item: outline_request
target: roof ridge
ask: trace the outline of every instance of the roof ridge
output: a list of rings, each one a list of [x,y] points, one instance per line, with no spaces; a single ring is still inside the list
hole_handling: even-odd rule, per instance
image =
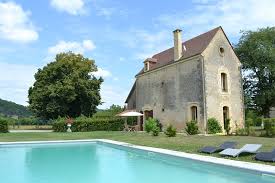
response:
[[[217,27],[212,29],[208,31],[194,37],[190,39],[183,42],[181,43],[183,44],[191,41],[202,36],[211,32],[215,30],[217,30],[221,28],[222,30],[222,27],[220,26]],[[167,51],[174,48],[174,47],[174,46],[167,49],[153,55],[152,58],[155,56]]]

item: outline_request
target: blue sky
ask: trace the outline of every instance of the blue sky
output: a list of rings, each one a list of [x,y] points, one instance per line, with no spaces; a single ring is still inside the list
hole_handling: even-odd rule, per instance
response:
[[[179,0],[163,1],[155,0],[149,1],[141,0],[137,1],[85,0],[46,0],[42,1],[32,0],[0,1],[0,98],[16,102],[27,106],[27,91],[34,81],[33,76],[37,69],[44,66],[53,59],[56,53],[64,51],[73,51],[95,60],[99,70],[96,75],[101,76],[105,79],[101,93],[104,104],[99,108],[105,108],[114,103],[122,106],[134,81],[134,76],[142,68],[144,59],[172,46],[173,42],[172,31],[177,28],[183,29],[183,40],[187,40],[201,33],[221,25],[232,43],[237,43],[240,36],[240,30],[255,30],[260,27],[274,26],[275,22],[275,0],[244,0],[240,1],[224,0],[199,0],[185,1]]]

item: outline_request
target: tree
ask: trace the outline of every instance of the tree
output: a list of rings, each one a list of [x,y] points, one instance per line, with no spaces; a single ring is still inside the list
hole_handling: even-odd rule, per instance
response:
[[[102,118],[115,117],[115,116],[123,111],[123,108],[122,107],[118,105],[113,104],[107,109],[98,109],[97,113],[95,113],[93,117],[97,117],[96,118],[100,117]]]
[[[243,65],[244,81],[244,88],[246,107],[258,111],[262,115],[269,118],[269,113],[270,107],[275,106],[275,27],[266,27],[268,28],[263,28],[256,31],[247,31],[243,32],[239,42],[236,47],[235,50]]]
[[[55,119],[59,117],[76,117],[81,115],[90,116],[96,112],[96,107],[101,103],[100,86],[103,81],[102,77],[98,79],[91,73],[97,71],[97,68],[94,61],[83,57],[82,55],[69,52],[65,53],[57,54],[55,59],[56,60],[46,65],[43,69],[39,69],[35,76],[35,82],[33,86],[29,88],[29,107],[36,116],[45,119]]]

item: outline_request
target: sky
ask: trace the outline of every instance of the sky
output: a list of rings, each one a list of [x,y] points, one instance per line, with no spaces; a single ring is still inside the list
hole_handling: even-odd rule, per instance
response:
[[[178,28],[183,30],[183,41],[191,38],[218,26],[222,26],[232,44],[237,44],[241,35],[240,30],[256,30],[260,28],[275,25],[275,0],[192,0],[188,1],[178,0],[163,1],[151,0],[127,1],[118,0],[114,1],[110,0],[22,0],[4,1],[0,0],[0,98],[28,106],[28,90],[34,81],[34,75],[38,68],[42,68],[49,62],[54,61],[54,57],[57,53],[71,51],[82,54],[87,57],[95,60],[98,70],[94,75],[104,77],[101,93],[103,104],[98,108],[106,108],[113,104],[123,105],[138,72],[143,66],[143,61],[157,53],[173,46],[173,36],[172,31]]]

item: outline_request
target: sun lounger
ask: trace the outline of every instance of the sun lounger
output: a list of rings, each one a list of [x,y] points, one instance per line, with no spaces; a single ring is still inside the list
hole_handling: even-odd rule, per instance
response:
[[[218,147],[210,146],[203,147],[203,148],[198,151],[204,153],[209,153],[209,154],[221,151],[228,148],[233,148],[235,147],[237,143],[235,142],[227,141],[225,142]]]
[[[243,148],[238,149],[234,149],[230,148],[224,150],[219,153],[220,154],[224,156],[229,156],[236,157],[240,155],[242,153],[257,153],[258,149],[263,145],[259,144],[247,144],[242,147]]]
[[[271,162],[275,162],[275,149],[274,147],[273,151],[269,152],[260,152],[256,154],[255,159],[260,161]]]

